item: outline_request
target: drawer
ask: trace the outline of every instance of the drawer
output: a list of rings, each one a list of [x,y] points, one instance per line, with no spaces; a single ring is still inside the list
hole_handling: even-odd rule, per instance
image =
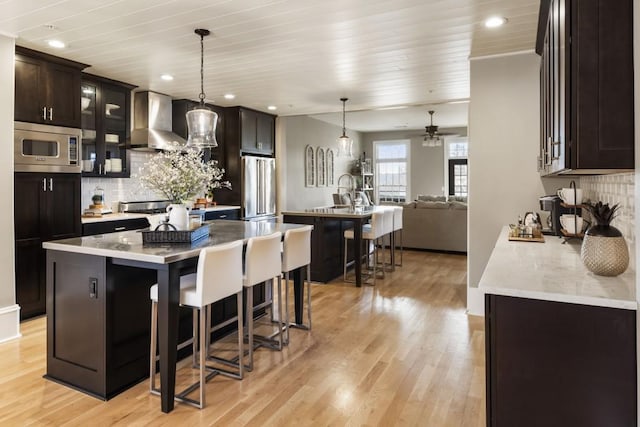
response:
[[[100,234],[104,234],[122,231],[142,229],[149,227],[149,221],[145,218],[136,218],[134,219],[130,219],[111,221],[97,222],[85,224],[82,225],[82,235],[87,236]]]
[[[239,220],[239,209],[230,209],[228,210],[223,210],[211,211],[205,212],[205,221],[220,219],[233,220]]]

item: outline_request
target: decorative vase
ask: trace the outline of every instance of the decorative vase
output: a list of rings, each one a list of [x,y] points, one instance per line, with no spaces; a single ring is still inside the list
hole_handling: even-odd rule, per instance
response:
[[[179,203],[174,204],[170,204],[166,209],[169,214],[169,224],[173,225],[178,230],[187,230],[189,222],[189,215],[187,205]]]
[[[592,272],[597,275],[606,276],[616,276],[621,274],[628,268],[629,262],[629,254],[626,242],[621,232],[615,227],[608,225],[596,225],[589,228],[585,234],[581,249],[581,258],[585,266]]]

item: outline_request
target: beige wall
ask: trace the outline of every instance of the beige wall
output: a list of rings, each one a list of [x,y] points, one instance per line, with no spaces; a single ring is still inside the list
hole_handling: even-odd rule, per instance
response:
[[[470,314],[484,314],[483,296],[477,287],[498,235],[502,227],[517,220],[518,216],[528,211],[539,211],[538,198],[542,195],[554,193],[557,188],[567,185],[570,179],[556,178],[540,178],[536,163],[539,139],[539,58],[534,52],[471,60],[471,74],[469,120],[469,139],[468,294],[467,303]]]
[[[349,172],[352,163],[355,159],[337,157],[338,145],[336,140],[342,134],[342,128],[305,116],[292,116],[288,117],[278,117],[276,127],[277,143],[278,205],[279,212],[289,210],[295,210],[332,205],[332,194],[337,192],[337,180],[340,175]],[[331,186],[319,187],[305,187],[305,149],[307,145],[314,147],[332,148],[336,154],[335,174],[335,184]],[[360,133],[346,129],[348,134],[354,141],[353,153],[356,157],[360,150]]]
[[[425,132],[420,130],[412,131],[397,131],[362,133],[363,145],[363,150],[369,158],[373,158],[373,142],[378,141],[401,140],[410,140],[410,195],[409,199],[414,200],[418,194],[424,194],[441,195],[445,194],[444,183],[444,150],[443,146],[430,148],[422,147],[422,139],[419,135]]]
[[[0,198],[3,202],[4,207],[0,216],[0,233],[2,237],[0,245],[0,269],[3,273],[0,282],[0,342],[15,337],[19,334],[18,311],[15,303],[14,260],[14,229],[13,160],[13,146],[14,66],[14,39],[0,34],[0,101],[0,133],[1,149],[5,152],[0,154]]]

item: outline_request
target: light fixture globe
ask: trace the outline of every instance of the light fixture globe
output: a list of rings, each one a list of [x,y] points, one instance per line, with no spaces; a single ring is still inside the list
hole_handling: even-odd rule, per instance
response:
[[[353,140],[346,135],[345,118],[345,104],[348,98],[340,98],[340,100],[343,104],[343,108],[342,115],[343,120],[342,135],[337,139],[338,143],[338,156],[342,157],[346,157],[353,158]]]
[[[187,112],[186,116],[188,131],[187,147],[198,149],[211,148],[218,146],[215,134],[218,118],[218,114],[212,111],[205,106],[204,101],[206,96],[204,92],[203,81],[203,49],[204,51],[203,41],[204,37],[209,35],[210,31],[206,29],[197,29],[193,32],[200,36],[201,54],[200,72],[201,82],[201,91],[199,95],[200,103],[197,107]]]

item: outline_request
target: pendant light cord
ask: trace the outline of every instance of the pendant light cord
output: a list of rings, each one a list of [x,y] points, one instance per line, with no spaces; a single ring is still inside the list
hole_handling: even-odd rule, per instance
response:
[[[348,98],[341,98],[341,100],[343,104],[343,132],[342,137],[346,137],[346,133],[345,114],[345,105]]]
[[[201,92],[199,95],[200,102],[201,106],[204,106],[204,101],[206,96],[204,92],[203,79],[203,65],[204,61],[203,59],[204,55],[203,54],[204,46],[203,42],[204,36],[203,34],[200,34],[201,42],[201,62],[200,66],[201,86]]]

